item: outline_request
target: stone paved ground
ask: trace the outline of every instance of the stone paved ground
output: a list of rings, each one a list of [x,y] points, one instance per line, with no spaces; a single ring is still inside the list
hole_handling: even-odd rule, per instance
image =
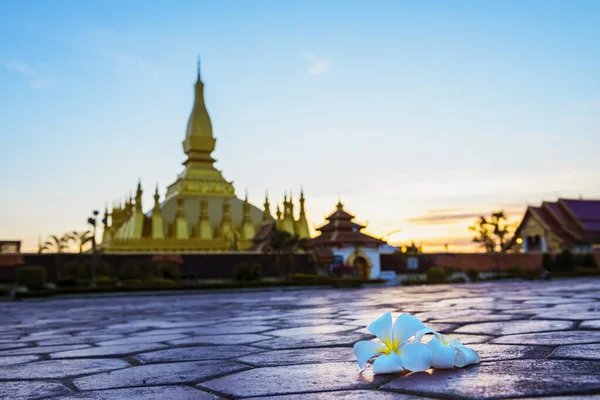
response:
[[[245,292],[193,295],[102,297],[0,303],[0,399],[136,399],[179,400],[257,397],[272,399],[366,399],[461,398],[503,398],[576,395],[573,399],[600,392],[600,279],[537,282],[502,282],[466,285],[383,288],[379,289]],[[481,364],[463,369],[411,374],[375,376],[369,371],[359,372],[351,347],[356,341],[370,337],[364,326],[387,311],[411,313],[477,349],[482,357]]]

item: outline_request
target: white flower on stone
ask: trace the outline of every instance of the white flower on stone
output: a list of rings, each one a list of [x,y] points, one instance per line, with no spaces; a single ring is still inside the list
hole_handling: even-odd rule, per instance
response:
[[[373,374],[382,374],[400,372],[404,369],[414,372],[424,371],[431,368],[448,369],[479,363],[480,359],[477,352],[465,346],[457,339],[448,341],[445,336],[426,326],[416,317],[406,314],[401,314],[392,326],[392,315],[388,312],[369,325],[367,329],[381,341],[359,341],[354,346],[354,351],[360,368],[363,369],[365,364],[374,357]],[[420,343],[425,334],[434,334],[433,338],[426,344]],[[414,340],[410,342],[407,341],[414,336]]]
[[[377,356],[373,363],[373,374],[382,374],[400,372],[404,369],[415,372],[428,370],[431,366],[434,356],[432,350],[427,346],[417,341],[406,342],[418,332],[428,328],[417,318],[407,314],[401,314],[392,325],[392,314],[388,312],[369,325],[367,329],[376,336],[382,342],[368,341],[359,341],[354,346],[354,351],[361,369],[372,358]]]
[[[431,333],[434,335],[427,345],[432,351],[433,355],[432,367],[440,369],[450,369],[456,367],[460,368],[480,362],[480,357],[476,351],[463,345],[458,339],[448,341],[445,336],[427,327],[418,332],[415,336],[415,341],[421,342],[423,335]]]

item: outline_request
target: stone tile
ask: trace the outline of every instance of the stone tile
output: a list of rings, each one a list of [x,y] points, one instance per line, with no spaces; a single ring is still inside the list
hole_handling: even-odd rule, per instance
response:
[[[457,339],[463,344],[467,345],[485,343],[489,342],[494,337],[485,335],[475,335],[467,334],[452,333],[443,335],[450,340]]]
[[[28,362],[35,361],[40,359],[40,357],[36,355],[25,355],[21,356],[0,356],[0,366],[5,366],[25,363]]]
[[[0,367],[0,380],[39,379],[66,378],[70,377],[116,370],[130,366],[127,362],[115,359],[88,359],[83,360],[56,360],[40,361],[31,363]]]
[[[97,342],[113,340],[121,339],[124,336],[120,335],[90,335],[88,336],[70,336],[56,339],[52,338],[52,339],[37,340],[36,343],[41,346],[57,346],[68,345],[87,344],[91,344]]]
[[[585,321],[580,324],[579,329],[600,329],[600,319],[598,320],[593,320]]]
[[[67,394],[72,392],[68,388],[59,383],[27,381],[21,382],[0,382],[0,398],[8,400],[30,400],[46,398],[53,396],[58,396]]]
[[[387,381],[390,377],[380,376],[374,376],[370,370],[361,372],[356,363],[331,363],[327,364],[316,364],[270,367],[260,368],[241,372],[205,382],[197,386],[230,396],[251,396],[281,395],[291,393],[373,388]]]
[[[29,346],[28,344],[22,343],[18,343],[11,341],[7,343],[0,343],[0,351],[17,349],[22,348]]]
[[[600,343],[600,332],[596,331],[559,331],[555,332],[549,332],[525,334],[503,336],[490,341],[489,343],[504,344],[544,345],[555,346],[566,344],[575,344]]]
[[[506,345],[494,344],[489,344],[473,344],[468,346],[478,352],[482,361],[497,361],[517,359],[542,359],[552,352],[553,347],[543,346]]]
[[[179,348],[155,351],[144,353],[134,357],[142,363],[153,363],[160,362],[181,361],[204,360],[217,360],[228,359],[243,356],[250,354],[264,351],[265,350],[242,345],[236,346],[207,346]]]
[[[356,361],[353,348],[347,347],[335,347],[333,348],[313,348],[290,350],[285,350],[269,351],[237,358],[236,360],[256,366],[277,366],[316,363],[347,362],[351,362]]]
[[[152,344],[187,338],[189,336],[181,334],[173,334],[169,335],[143,336],[134,336],[126,338],[107,341],[103,341],[95,343],[101,346],[118,345],[143,344]]]
[[[399,377],[387,384],[383,385],[381,389],[394,390],[427,396],[444,396],[451,392],[454,397],[479,398],[506,398],[583,393],[600,390],[600,362],[586,361],[546,360],[516,360],[510,361],[492,362],[457,370],[434,370],[429,373],[416,373]]]
[[[577,345],[567,345],[558,347],[550,356],[550,358],[582,359],[595,360],[600,360],[600,343],[595,344]]]
[[[204,327],[196,328],[190,331],[193,335],[214,335],[241,334],[260,333],[273,330],[277,328],[271,326],[263,325],[245,324],[241,323],[235,324],[228,324],[226,321],[217,325]]]
[[[357,334],[330,334],[328,335],[307,335],[287,337],[281,337],[270,340],[255,343],[252,345],[259,348],[272,349],[291,349],[317,347],[342,346],[351,346],[358,341],[370,338],[373,335]]]
[[[223,345],[246,344],[272,339],[272,337],[255,334],[240,334],[236,335],[216,335],[196,336],[178,340],[171,341],[167,342],[172,345],[199,345],[206,344]]]
[[[324,392],[274,396],[258,397],[246,398],[249,400],[309,400],[315,399],[324,400],[340,399],[349,400],[410,400],[427,399],[426,397],[403,394],[370,390],[355,390],[353,391],[344,391]]]
[[[192,383],[197,381],[224,374],[243,370],[249,367],[227,361],[220,361],[218,362],[184,362],[161,364],[156,364],[137,366],[115,371],[93,375],[72,380],[76,387],[81,390],[91,390],[141,386],[144,385],[158,385]]]
[[[529,333],[551,331],[566,330],[570,329],[574,326],[574,322],[568,321],[536,320],[512,320],[514,321],[493,322],[470,324],[459,328],[454,331],[454,333],[469,333],[495,335],[507,335],[523,333]]]
[[[550,309],[550,310],[542,312],[536,313],[537,314],[531,318],[536,319],[554,319],[573,320],[571,321],[580,320],[589,320],[600,319],[600,311],[580,311],[558,310],[554,310]]]
[[[45,354],[62,351],[76,350],[91,347],[90,345],[83,345],[76,345],[54,346],[41,346],[22,348],[12,350],[0,351],[0,356],[17,355]]]
[[[271,331],[270,330],[269,335],[286,337],[293,336],[313,335],[328,334],[346,331],[350,331],[356,329],[350,326],[336,325],[321,325],[319,326],[312,326],[283,329]]]
[[[127,356],[142,352],[163,349],[167,347],[166,345],[156,344],[145,344],[118,345],[93,347],[77,350],[66,351],[53,353],[50,354],[50,358],[55,359],[78,358],[86,358],[116,356]]]
[[[68,396],[57,397],[56,400],[217,400],[221,398],[188,386],[152,386],[154,387],[142,388],[143,387],[108,390],[82,392]]]

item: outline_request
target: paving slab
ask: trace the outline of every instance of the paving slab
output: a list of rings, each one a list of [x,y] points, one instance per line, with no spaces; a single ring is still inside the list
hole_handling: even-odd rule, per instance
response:
[[[64,378],[120,369],[130,366],[126,361],[115,359],[82,359],[80,360],[52,360],[44,361],[0,367],[0,380],[39,379]]]
[[[494,335],[506,335],[537,332],[566,330],[570,329],[574,326],[574,322],[559,320],[510,320],[512,321],[493,322],[489,322],[466,325],[454,330],[454,333],[468,333]]]
[[[154,386],[152,387],[143,387],[107,390],[83,392],[71,395],[58,397],[57,400],[217,400],[221,398],[188,386]]]
[[[429,373],[416,373],[400,377],[381,387],[385,389],[427,396],[443,396],[451,393],[454,397],[471,398],[509,398],[563,394],[581,394],[597,392],[600,388],[600,380],[597,375],[600,371],[600,362],[585,361],[541,360],[517,360],[492,362],[457,370],[436,370]]]
[[[571,345],[561,346],[556,349],[550,356],[550,358],[562,358],[573,359],[600,360],[600,342],[595,344],[579,345]]]
[[[214,362],[179,362],[163,364],[157,364],[138,366],[111,372],[92,375],[73,380],[74,385],[81,390],[90,390],[155,385],[193,383],[210,377],[247,369],[248,367],[241,364],[237,364],[229,361],[216,361]]]
[[[8,400],[33,400],[64,395],[72,392],[69,389],[60,383],[27,381],[22,381],[18,382],[0,382],[0,398]]]
[[[255,396],[292,394],[296,393],[365,388],[374,388],[389,380],[389,376],[374,376],[371,371],[360,371],[356,363],[329,363],[325,364],[300,365],[259,368],[237,373],[203,383],[198,386],[231,396],[249,397]]]

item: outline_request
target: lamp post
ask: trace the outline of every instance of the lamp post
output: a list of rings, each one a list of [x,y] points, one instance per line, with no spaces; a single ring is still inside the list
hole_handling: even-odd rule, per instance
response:
[[[93,230],[92,235],[92,261],[91,265],[90,286],[92,288],[96,287],[96,272],[98,260],[97,254],[96,237],[97,218],[99,214],[99,211],[95,210],[92,213],[93,217],[88,218],[88,224],[92,226]]]

